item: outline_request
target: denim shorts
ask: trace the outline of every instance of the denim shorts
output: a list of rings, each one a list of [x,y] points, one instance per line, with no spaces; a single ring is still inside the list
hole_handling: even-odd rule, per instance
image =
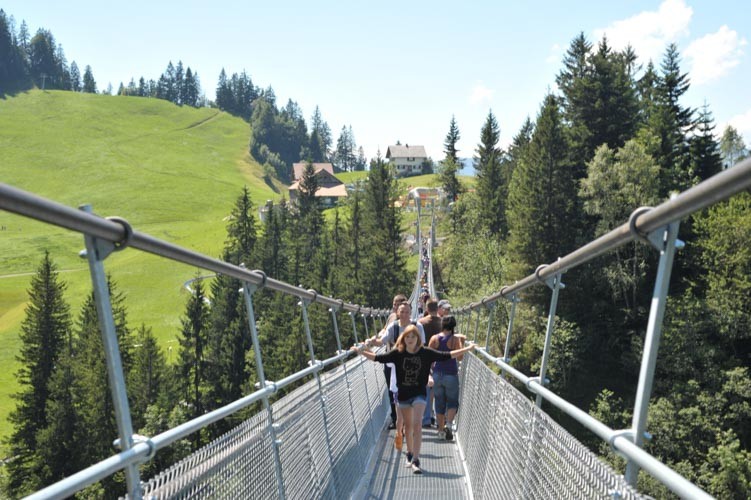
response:
[[[417,404],[426,405],[426,395],[420,395],[408,399],[404,401],[398,401],[398,406],[401,408],[410,408]]]
[[[458,375],[451,374],[447,374],[440,372],[434,372],[433,376],[434,384],[433,388],[435,401],[435,413],[441,415],[445,415],[448,409],[458,409],[459,405],[459,384]]]

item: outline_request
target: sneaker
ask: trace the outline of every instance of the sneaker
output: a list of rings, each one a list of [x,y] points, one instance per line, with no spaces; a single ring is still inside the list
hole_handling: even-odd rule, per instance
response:
[[[446,439],[446,430],[444,429],[439,429],[437,433],[438,437],[439,440],[443,440]]]
[[[396,423],[392,421],[388,426],[388,429],[391,430],[396,429]]]
[[[423,429],[427,429],[431,428],[431,426],[430,422],[425,422],[427,423],[423,423],[422,426]]]
[[[394,443],[395,448],[400,451],[402,450],[403,442],[403,437],[401,433],[402,432],[397,431],[396,434],[395,438]]]
[[[431,417],[431,427],[436,428],[437,428],[436,419],[433,417]]]
[[[412,453],[408,452],[407,453],[406,458],[406,462],[405,467],[409,467],[412,465],[413,455]]]
[[[445,437],[446,441],[453,441],[453,433],[450,426],[447,426],[445,429]]]
[[[422,474],[423,472],[420,466],[420,462],[419,459],[414,459],[414,460],[411,465],[412,471],[415,474]]]

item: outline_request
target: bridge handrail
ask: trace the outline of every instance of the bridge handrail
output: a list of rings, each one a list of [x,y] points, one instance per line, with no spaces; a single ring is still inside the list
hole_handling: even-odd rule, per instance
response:
[[[527,376],[510,366],[500,358],[492,356],[483,349],[478,347],[475,352],[511,375],[525,386],[531,392],[541,396],[546,400],[580,423],[614,448],[617,452],[634,461],[641,467],[663,483],[674,492],[683,498],[704,499],[709,499],[713,498],[701,489],[633,443],[622,431],[614,430],[590,415],[543,386],[536,378]]]
[[[84,487],[111,475],[131,465],[140,463],[152,457],[156,452],[197,431],[269,396],[303,378],[321,371],[328,366],[348,358],[353,353],[345,351],[326,359],[275,382],[267,381],[267,386],[231,403],[156,435],[145,441],[137,441],[130,449],[114,455],[82,470],[27,497],[30,500],[53,498],[65,498],[75,493]]]
[[[632,222],[634,228],[627,222],[552,263],[545,265],[539,272],[533,273],[478,302],[471,303],[458,309],[459,313],[475,310],[512,295],[589,261],[614,249],[628,243],[665,225],[679,220],[692,213],[700,210],[751,187],[751,157],[679,194],[675,197],[655,207],[641,213],[634,212]]]
[[[0,209],[113,242],[117,245],[126,245],[149,253],[232,277],[277,291],[346,311],[374,316],[389,312],[381,309],[370,308],[319,295],[315,291],[303,289],[288,283],[270,278],[259,272],[249,270],[202,254],[179,246],[132,229],[125,223],[112,220],[69,207],[0,182]]]

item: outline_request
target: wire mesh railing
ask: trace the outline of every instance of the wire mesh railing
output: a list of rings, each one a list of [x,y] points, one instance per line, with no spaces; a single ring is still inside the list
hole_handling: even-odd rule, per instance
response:
[[[493,371],[475,355],[466,355],[462,363],[460,411],[457,417],[457,440],[465,458],[473,495],[477,498],[527,498],[544,499],[555,498],[566,499],[618,497],[623,499],[642,498],[626,481],[624,477],[613,470],[533,403],[530,399]]]
[[[366,465],[385,421],[388,405],[382,372],[376,365],[357,358],[321,375],[322,394],[316,381],[309,381],[272,405],[273,422],[280,458],[283,482],[282,490],[286,498],[330,498],[345,497],[356,489],[366,470]],[[272,440],[267,423],[266,414],[262,411],[166,470],[159,473],[144,485],[144,498],[278,498]],[[323,436],[328,432],[332,437],[331,444],[332,468],[327,456],[327,445]],[[324,428],[324,411],[328,430]]]

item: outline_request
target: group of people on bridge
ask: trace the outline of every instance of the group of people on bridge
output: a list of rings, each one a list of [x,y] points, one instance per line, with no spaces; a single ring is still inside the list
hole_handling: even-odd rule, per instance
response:
[[[459,406],[459,392],[458,363],[465,352],[474,349],[474,344],[464,345],[465,337],[455,333],[456,320],[451,314],[451,305],[445,300],[428,299],[425,304],[426,314],[415,322],[411,318],[411,306],[405,296],[400,294],[393,298],[393,309],[383,329],[373,337],[366,339],[363,346],[352,346],[353,350],[369,359],[383,364],[391,405],[391,422],[388,429],[395,429],[395,447],[401,451],[406,441],[406,465],[416,474],[421,474],[420,452],[422,441],[422,429],[437,426],[439,439],[453,440],[453,421]],[[378,355],[369,347],[387,345],[389,350]]]

